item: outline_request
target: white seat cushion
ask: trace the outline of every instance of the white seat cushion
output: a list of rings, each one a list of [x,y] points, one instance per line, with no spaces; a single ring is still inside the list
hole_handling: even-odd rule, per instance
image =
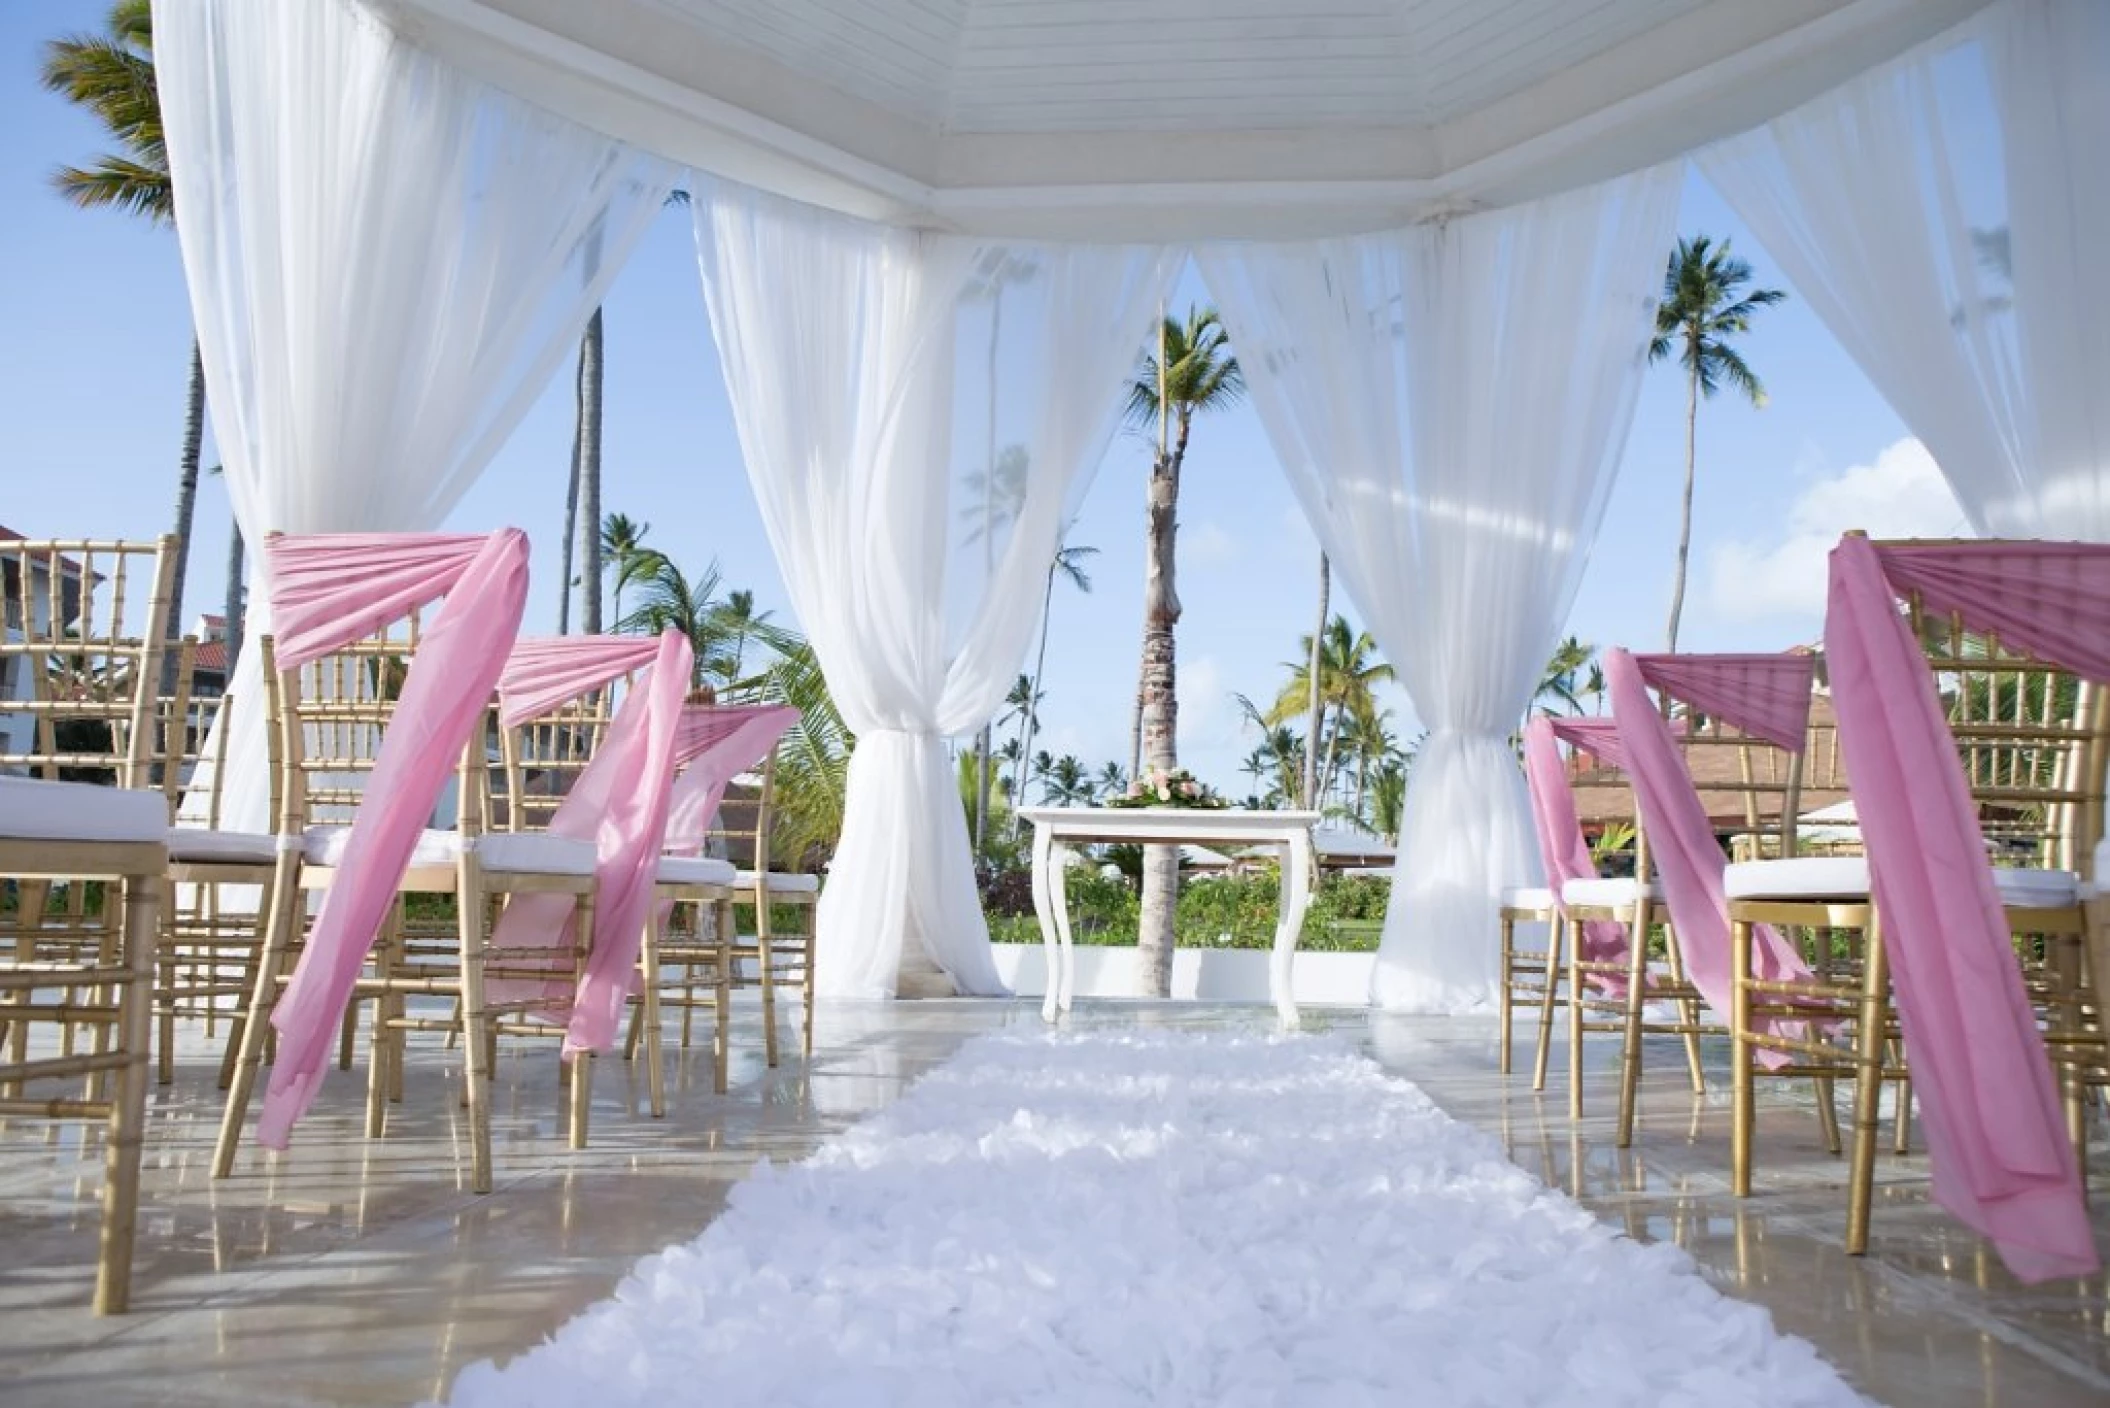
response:
[[[1867,858],[1855,857],[1812,857],[1731,864],[1725,871],[1725,892],[1729,899],[1807,899],[1864,900],[1871,894]],[[2068,871],[1997,867],[1992,871],[2001,902],[2009,908],[2064,908],[2077,903],[2081,892],[2077,876]]]
[[[225,830],[188,826],[169,828],[167,839],[171,862],[270,865],[275,859],[275,838],[272,834]]]
[[[309,865],[333,867],[341,862],[351,828],[340,823],[309,826],[304,834],[303,857]],[[453,831],[426,829],[420,832],[409,864],[415,866],[432,866],[452,864],[459,856],[459,836]]]
[[[2080,886],[2078,878],[2073,872],[2058,870],[1996,867],[1992,873],[2003,904],[2012,908],[2068,908],[2080,902]]]
[[[817,894],[820,887],[820,878],[815,875],[770,872],[766,878],[769,891],[774,894],[798,895]],[[756,873],[750,870],[739,870],[734,884],[743,889],[753,889],[757,883]]]
[[[498,833],[484,835],[477,843],[477,855],[484,871],[507,874],[528,874],[588,877],[595,873],[598,849],[591,843],[538,833]]]
[[[1550,910],[1554,904],[1554,896],[1552,890],[1542,887],[1517,887],[1503,890],[1500,899],[1501,908],[1512,910],[1537,911]]]
[[[1633,904],[1640,896],[1638,884],[1633,878],[1617,877],[1567,881],[1562,888],[1562,899],[1566,905],[1581,907],[1614,907]],[[1652,883],[1647,886],[1647,898],[1659,901],[1663,895],[1659,885]]]
[[[719,859],[690,857],[662,856],[659,861],[657,879],[662,884],[730,887],[735,883],[737,872],[732,863]]]
[[[165,796],[157,791],[123,789],[93,784],[0,776],[0,838],[70,842],[163,843],[168,827],[169,809]]]
[[[1729,899],[1786,898],[1864,900],[1869,894],[1869,873],[1865,856],[1838,857],[1812,857],[1732,863],[1724,870],[1724,891]]]
[[[593,844],[539,833],[492,833],[478,839],[477,852],[482,868],[493,873],[589,876],[594,873],[597,857]],[[409,862],[414,867],[454,865],[460,854],[460,834],[450,830],[422,829]],[[336,866],[341,860],[350,829],[340,825],[310,827],[306,835],[305,858],[312,865]]]

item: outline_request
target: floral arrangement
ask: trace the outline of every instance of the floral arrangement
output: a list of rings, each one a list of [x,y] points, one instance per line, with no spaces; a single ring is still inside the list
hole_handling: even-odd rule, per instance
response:
[[[1129,784],[1124,795],[1109,798],[1106,805],[1119,808],[1167,807],[1193,809],[1220,809],[1227,806],[1226,800],[1209,789],[1185,769],[1168,770],[1154,767]]]

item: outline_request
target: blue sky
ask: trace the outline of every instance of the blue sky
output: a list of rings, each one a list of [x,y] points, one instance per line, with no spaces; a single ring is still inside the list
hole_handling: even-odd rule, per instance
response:
[[[189,348],[189,312],[174,235],[107,212],[78,212],[49,192],[49,171],[100,150],[96,127],[36,85],[38,51],[48,36],[98,24],[101,0],[47,0],[0,7],[0,297],[13,355],[0,384],[0,423],[8,427],[0,522],[30,535],[147,536],[164,530],[170,517]],[[1795,298],[1765,315],[1744,349],[1772,395],[1762,412],[1724,398],[1703,406],[1692,575],[1682,644],[1693,649],[1775,649],[1819,635],[1822,551],[1842,528],[1934,534],[1960,531],[1963,518],[1897,417],[1805,305]],[[686,212],[660,219],[607,300],[606,507],[651,522],[650,540],[694,570],[716,557],[729,585],[750,587],[781,614],[784,596],[748,490],[703,307]],[[1240,729],[1233,693],[1271,697],[1315,611],[1316,550],[1251,409],[1241,408],[1197,425],[1183,488],[1180,559],[1183,760],[1208,781],[1242,795],[1238,762],[1256,741]],[[1145,443],[1124,434],[1111,446],[1070,540],[1097,547],[1091,595],[1057,591],[1042,742],[1093,764],[1125,755],[1140,627]],[[1676,370],[1652,369],[1627,446],[1620,478],[1568,629],[1598,645],[1660,646],[1668,600],[1683,450],[1684,391]],[[557,378],[450,522],[467,530],[514,523],[528,530],[537,552],[531,626],[554,628],[556,559],[573,418],[568,371]],[[218,609],[229,527],[225,492],[209,482],[201,492],[186,615]],[[1730,237],[1767,285],[1786,283],[1711,188],[1688,177],[1679,229]],[[1392,693],[1398,734],[1418,731],[1405,694]],[[1190,269],[1173,306],[1208,297]]]

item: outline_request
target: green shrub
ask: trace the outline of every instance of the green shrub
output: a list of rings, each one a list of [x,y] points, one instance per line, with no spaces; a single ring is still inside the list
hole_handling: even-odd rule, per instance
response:
[[[1184,877],[1176,915],[1176,943],[1182,947],[1271,949],[1279,903],[1279,880],[1274,867],[1236,876]],[[1314,951],[1374,951],[1390,885],[1384,875],[1326,878],[1315,888],[1298,947]],[[1129,945],[1135,942],[1139,924],[1139,897],[1125,878],[1105,876],[1085,866],[1069,872],[1068,891],[1073,940],[1080,945]],[[1028,908],[1024,913],[992,912],[988,918],[993,942],[1040,943],[1038,922]]]

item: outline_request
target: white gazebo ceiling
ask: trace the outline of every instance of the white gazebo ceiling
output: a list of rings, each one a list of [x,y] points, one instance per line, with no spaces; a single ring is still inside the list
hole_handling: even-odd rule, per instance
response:
[[[1988,0],[383,0],[406,33],[470,70],[553,109],[697,167],[862,215],[993,233],[1151,239],[1302,235],[1384,227],[1436,212],[1510,201],[1647,165],[1768,118],[1966,17]]]

